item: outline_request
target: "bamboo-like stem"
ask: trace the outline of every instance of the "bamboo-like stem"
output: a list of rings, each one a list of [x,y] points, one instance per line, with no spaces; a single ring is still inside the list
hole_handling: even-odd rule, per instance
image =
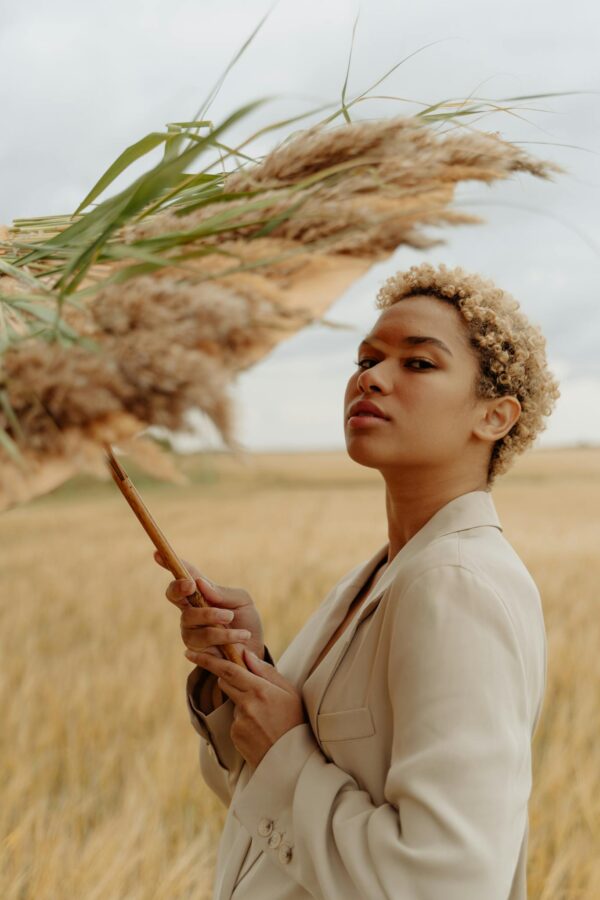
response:
[[[156,548],[160,553],[175,578],[186,578],[194,581],[186,567],[177,555],[164,534],[154,519],[128,475],[115,457],[109,444],[105,443],[106,456],[113,479]],[[233,644],[224,644],[221,648],[225,656],[231,661],[246,668],[243,658]],[[208,607],[209,605],[201,593],[197,589],[187,598],[193,607]]]

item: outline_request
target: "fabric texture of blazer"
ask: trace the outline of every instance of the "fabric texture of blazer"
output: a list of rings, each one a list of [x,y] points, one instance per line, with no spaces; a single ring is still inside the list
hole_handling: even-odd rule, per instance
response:
[[[301,690],[309,720],[282,734],[253,770],[230,741],[233,702],[229,699],[207,715],[201,712],[196,700],[204,678],[213,676],[196,666],[187,679],[187,704],[193,728],[200,734],[200,769],[207,784],[229,808],[217,854],[213,900],[527,900],[528,801],[532,785],[531,744],[543,703],[547,670],[547,642],[540,594],[528,570],[505,537],[490,492],[480,490],[462,494],[446,504],[401,548],[360,604],[358,612],[309,677],[308,672],[372,572],[387,557],[388,543],[338,581],[277,661],[277,669]],[[267,649],[266,661],[276,664]]]

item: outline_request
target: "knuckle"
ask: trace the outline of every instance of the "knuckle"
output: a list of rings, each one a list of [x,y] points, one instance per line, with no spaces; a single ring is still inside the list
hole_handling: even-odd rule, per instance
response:
[[[199,623],[199,618],[197,615],[197,608],[187,606],[182,608],[181,613],[180,619],[181,623],[188,627],[192,627]]]
[[[244,698],[240,703],[242,713],[247,720],[255,721],[255,707],[250,698]]]
[[[207,641],[211,643],[218,643],[221,636],[221,629],[213,626],[205,626],[203,629],[203,633]]]
[[[227,660],[224,660],[222,666],[222,676],[227,680],[231,679],[235,674],[237,667],[235,664]]]

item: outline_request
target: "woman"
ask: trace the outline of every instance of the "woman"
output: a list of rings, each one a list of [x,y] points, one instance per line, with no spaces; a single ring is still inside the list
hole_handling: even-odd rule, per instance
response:
[[[546,364],[544,336],[529,323],[512,297],[477,275],[425,263],[390,277],[379,290],[376,305],[382,312],[358,349],[357,371],[349,378],[343,406],[346,449],[356,463],[378,469],[385,482],[389,542],[340,580],[275,664],[266,647],[259,615],[246,591],[214,585],[190,566],[195,581],[214,608],[194,609],[184,601],[195,585],[180,579],[170,583],[166,596],[181,608],[181,629],[187,657],[197,665],[188,678],[187,693],[191,722],[201,736],[200,761],[203,778],[229,809],[217,855],[215,900],[302,900],[525,900],[529,797],[531,789],[531,741],[540,715],[546,680],[546,638],[539,593],[527,569],[504,536],[489,490],[493,482],[538,435],[560,392]],[[249,672],[221,657],[218,645],[233,641],[243,649]]]

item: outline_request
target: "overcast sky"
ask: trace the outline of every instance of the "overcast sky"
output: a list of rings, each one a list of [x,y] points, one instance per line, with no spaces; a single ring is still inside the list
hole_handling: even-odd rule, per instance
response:
[[[600,4],[590,0],[555,5],[542,0],[487,3],[476,0],[401,2],[322,0],[280,0],[275,4],[261,0],[170,0],[169,5],[152,0],[105,0],[101,3],[30,0],[17,4],[0,0],[0,102],[2,111],[0,153],[0,224],[20,217],[72,212],[99,176],[127,145],[172,121],[194,117],[215,81],[265,12],[274,7],[262,29],[229,74],[208,115],[216,123],[241,104],[271,94],[278,98],[253,115],[251,128],[340,98],[355,16],[360,7],[349,86],[350,98],[361,92],[396,63],[412,54],[376,91],[405,99],[358,104],[357,118],[413,114],[424,104],[473,94],[493,101],[524,94],[573,91],[578,94],[528,102],[517,114],[493,113],[474,123],[481,130],[498,132],[536,155],[559,163],[569,172],[548,182],[523,174],[508,182],[459,184],[455,206],[485,217],[487,224],[428,229],[427,234],[447,241],[424,252],[404,247],[364,276],[329,311],[328,316],[367,331],[376,318],[374,299],[378,287],[391,273],[426,260],[479,272],[513,294],[546,335],[551,366],[561,383],[562,396],[539,445],[600,441],[600,230],[598,210],[600,205]],[[310,447],[343,449],[342,399],[360,336],[315,326],[281,343],[266,359],[238,379],[232,391],[238,409],[239,439],[250,449]],[[148,156],[141,167],[132,167],[105,196],[121,188],[160,156]],[[212,429],[199,416],[198,427],[204,444],[219,444]],[[267,152],[286,132],[249,146],[254,155]],[[246,123],[229,135],[229,141],[249,135]],[[191,449],[193,443],[184,438],[177,446]]]

